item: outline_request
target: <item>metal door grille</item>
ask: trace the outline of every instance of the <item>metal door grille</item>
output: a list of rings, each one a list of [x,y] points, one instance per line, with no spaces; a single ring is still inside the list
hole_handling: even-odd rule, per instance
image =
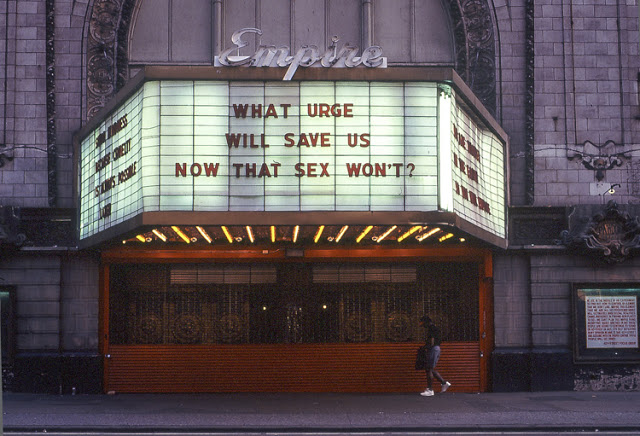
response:
[[[478,264],[433,263],[397,265],[375,264],[353,265],[303,265],[281,268],[274,266],[150,265],[116,265],[112,267],[110,295],[110,344],[141,344],[336,343],[373,343],[421,341],[425,331],[418,326],[418,319],[426,313],[441,326],[445,341],[478,341]]]

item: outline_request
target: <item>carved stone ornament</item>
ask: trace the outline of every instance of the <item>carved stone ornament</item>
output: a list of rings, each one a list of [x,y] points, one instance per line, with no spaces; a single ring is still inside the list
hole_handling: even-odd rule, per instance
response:
[[[491,113],[495,115],[496,111],[496,83],[495,36],[490,6],[487,0],[448,0],[449,6],[449,12],[452,20],[454,37],[456,49],[456,70],[463,79]]]
[[[525,185],[526,205],[533,205],[535,202],[535,157],[534,153],[535,137],[535,47],[535,21],[534,0],[526,0],[525,5],[525,115]]]
[[[55,81],[56,77],[55,62],[56,58],[55,53],[55,0],[46,0],[46,90],[47,98],[46,102],[47,114],[47,160],[48,182],[48,203],[50,207],[55,207],[57,200],[58,193],[57,186],[57,161],[58,157],[57,148],[56,123],[56,96]]]
[[[128,76],[128,57],[126,52],[128,32],[135,0],[95,0],[89,26],[88,48],[87,81],[88,93],[87,114],[90,119],[124,84]]]
[[[581,163],[587,169],[594,170],[596,181],[601,182],[605,177],[606,171],[621,166],[630,159],[629,152],[624,150],[620,151],[616,151],[620,146],[612,140],[608,140],[603,144],[596,144],[590,141],[586,141],[582,144],[576,145],[576,149],[567,149],[567,156],[569,160],[576,160]]]
[[[616,202],[609,201],[602,213],[597,213],[591,217],[580,217],[574,225],[570,225],[570,230],[564,230],[561,234],[561,239],[558,243],[581,252],[587,255],[596,257],[608,263],[619,263],[628,259],[640,248],[640,219],[636,216],[632,217],[627,213],[620,211]]]
[[[5,148],[4,144],[0,144],[0,168],[2,168],[5,164],[5,162],[9,162],[13,161],[14,157],[13,155],[8,155],[6,151],[3,151],[4,147]]]
[[[128,64],[127,41],[132,14],[136,0],[95,0],[91,14],[88,42],[87,69],[87,115],[89,119],[102,108],[128,80]],[[496,87],[495,34],[489,0],[446,0],[449,5],[449,12],[451,17],[456,49],[456,64],[455,69],[485,106],[494,115],[496,111]]]

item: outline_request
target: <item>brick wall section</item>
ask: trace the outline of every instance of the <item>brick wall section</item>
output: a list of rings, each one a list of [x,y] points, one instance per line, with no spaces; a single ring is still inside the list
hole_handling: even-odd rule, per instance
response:
[[[565,72],[567,63],[572,59],[565,59],[565,38],[571,36],[569,31],[565,36],[565,14],[569,14],[563,4],[546,0],[535,4],[535,99],[535,138],[535,176],[536,182],[534,191],[536,204],[564,204],[569,194],[569,183],[559,181],[561,174],[566,174],[569,169],[569,162],[566,156],[565,144],[574,143],[576,139],[567,137],[568,130],[564,127],[574,123],[566,117],[571,113],[567,108],[566,88],[572,85],[564,79],[570,74]],[[571,163],[575,170],[579,170],[578,164]]]
[[[17,331],[17,351],[42,350],[57,350],[59,342],[59,318],[60,258],[56,256],[15,256],[0,265],[0,277],[4,278],[4,283],[14,284],[18,287],[16,291]]]
[[[82,126],[86,94],[83,88],[83,73],[86,61],[82,54],[83,44],[83,32],[88,26],[85,22],[85,18],[88,14],[88,0],[55,0],[55,22],[56,34],[55,38],[56,100],[56,130],[59,158],[57,163],[58,169],[58,207],[73,207],[73,161],[72,157],[73,149],[73,133]]]
[[[526,254],[518,255],[514,253],[506,256],[495,255],[494,260],[494,295],[496,311],[495,316],[495,347],[527,347],[532,345],[536,348],[556,348],[571,349],[573,342],[571,327],[572,311],[571,289],[572,283],[585,282],[601,283],[620,282],[637,283],[640,279],[640,260],[635,259],[616,266],[595,264],[589,258],[554,254]]]
[[[637,151],[629,154],[634,157],[621,167],[607,170],[603,181],[597,182],[595,171],[584,167],[578,158],[571,160],[567,157],[577,154],[606,155],[634,149],[638,139],[636,113],[632,108],[637,104],[638,38],[638,9],[635,1],[605,2],[598,0],[579,0],[568,2],[542,0],[535,3],[535,205],[598,204],[610,199],[602,194],[614,183],[622,184],[613,198],[621,204],[640,198],[640,185],[631,183],[632,179],[639,179],[637,165],[633,163],[640,155]],[[610,140],[616,143],[601,151],[596,146],[584,145],[585,140],[600,146]]]
[[[62,267],[63,299],[63,315],[62,319],[63,343],[63,349],[67,351],[86,350],[98,350],[98,299],[99,295],[98,288],[99,279],[98,274],[97,260],[90,257],[80,257],[74,256],[65,260]]]
[[[5,61],[8,57],[8,40],[7,35],[8,31],[7,22],[8,3],[6,2],[0,2],[0,58],[2,62],[0,65],[0,102],[4,102],[8,96],[7,93],[6,79],[8,78],[9,68]],[[5,126],[3,123],[0,127],[0,153],[2,153],[5,148],[6,138],[6,131]],[[0,198],[12,195],[13,190],[11,186],[0,183]],[[0,104],[0,119],[5,121],[7,113],[7,108],[4,104]]]
[[[15,1],[0,2],[0,24],[2,42],[0,46],[0,55],[3,62],[1,72],[0,91],[3,104],[0,108],[5,125],[0,125],[1,136],[3,144],[2,149],[11,148],[14,143],[14,128],[15,122],[14,115],[15,109],[13,105],[15,98],[15,47],[16,21]],[[15,179],[24,181],[24,173],[15,174],[11,170],[14,164],[5,162],[4,166],[0,171],[0,204],[5,205],[13,204],[9,201],[13,195]],[[7,152],[7,156],[13,156],[14,152]]]
[[[495,347],[526,347],[530,345],[530,334],[531,312],[529,297],[529,272],[527,255],[495,255],[494,260],[494,305],[496,309],[494,317],[495,339]]]
[[[0,101],[7,104],[1,104],[2,118],[6,117],[6,125],[0,125],[0,142],[4,141],[5,148],[14,159],[0,168],[0,205],[10,205],[20,207],[48,207],[47,144],[46,66],[46,5],[44,0],[8,0],[0,4],[0,59],[7,60],[0,73]],[[60,207],[73,207],[73,154],[72,134],[81,127],[85,93],[82,88],[84,61],[82,51],[82,39],[89,0],[55,0],[55,49],[56,130],[58,199],[56,205]]]
[[[92,256],[73,254],[21,255],[15,256],[0,263],[0,276],[4,283],[16,285],[17,345],[18,352],[31,351],[56,351],[61,347],[62,351],[97,351],[98,342],[98,262]]]
[[[0,205],[23,207],[48,207],[46,71],[46,4],[44,0],[8,0],[0,3],[0,97],[2,118],[6,122],[0,124],[0,142],[4,142],[7,155],[15,157],[0,169]],[[25,253],[0,264],[0,275],[6,284],[17,285],[18,338],[17,345],[19,351],[41,350],[57,350],[60,342],[60,328],[62,328],[62,345],[65,350],[97,349],[97,267],[90,268],[91,261],[86,260],[77,264],[56,254],[30,256]],[[55,106],[58,196],[56,207],[73,207],[73,133],[81,127],[85,93],[82,81],[86,62],[83,55],[83,33],[89,26],[85,24],[90,0],[55,0]],[[63,282],[63,313],[60,319],[60,288]]]
[[[0,171],[0,184],[3,188],[0,194],[0,204],[24,207],[41,207],[47,205],[46,103],[45,50],[45,5],[44,1],[9,0],[3,3],[7,13],[3,17],[6,21],[6,35],[5,46],[7,62],[3,72],[6,77],[6,87],[3,91],[3,103],[6,97],[6,126],[0,126],[3,130],[2,137],[8,149],[16,149],[9,154],[14,156],[14,160],[5,164]]]
[[[540,348],[553,347],[571,348],[573,342],[571,329],[572,307],[571,285],[578,282],[609,283],[618,281],[631,283],[640,281],[640,260],[628,261],[620,265],[613,266],[598,265],[586,257],[549,255],[531,255],[531,289],[532,331],[533,345]]]
[[[525,0],[495,0],[494,4],[499,30],[499,39],[500,44],[496,61],[498,69],[497,79],[498,111],[497,118],[510,137],[510,154],[511,178],[510,182],[511,196],[511,204],[520,205],[526,204],[525,193],[525,162],[524,158],[525,146],[525,46]]]

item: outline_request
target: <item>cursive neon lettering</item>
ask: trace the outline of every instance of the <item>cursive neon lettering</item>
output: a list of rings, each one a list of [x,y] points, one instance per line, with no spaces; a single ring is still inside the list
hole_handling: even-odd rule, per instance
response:
[[[372,46],[363,50],[361,57],[356,56],[360,48],[356,46],[344,45],[339,51],[336,44],[340,40],[336,37],[332,37],[332,45],[322,54],[316,45],[304,45],[294,52],[287,46],[260,45],[252,55],[240,55],[240,50],[250,44],[243,39],[244,34],[253,34],[261,36],[263,32],[256,28],[245,28],[234,32],[231,38],[233,46],[222,51],[216,60],[219,65],[225,66],[288,67],[283,79],[286,81],[291,80],[299,67],[310,67],[319,62],[322,67],[345,67],[350,68],[362,65],[371,68],[386,67],[386,59],[382,55],[382,49],[378,46]]]

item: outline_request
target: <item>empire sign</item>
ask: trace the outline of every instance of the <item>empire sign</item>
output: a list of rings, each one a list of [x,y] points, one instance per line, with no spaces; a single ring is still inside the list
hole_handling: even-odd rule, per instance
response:
[[[240,55],[240,50],[250,44],[242,37],[246,34],[262,36],[263,32],[256,28],[244,28],[233,33],[231,38],[233,46],[224,50],[215,60],[217,65],[228,66],[279,67],[288,67],[283,79],[285,81],[291,80],[299,67],[310,67],[318,64],[324,68],[337,67],[343,67],[352,68],[360,65],[371,68],[386,67],[386,59],[382,55],[382,49],[378,46],[372,46],[364,49],[361,55],[357,56],[359,48],[355,46],[344,45],[338,50],[337,44],[339,40],[336,36],[332,38],[332,44],[323,54],[315,45],[304,45],[293,53],[288,46],[260,45],[252,55]]]

